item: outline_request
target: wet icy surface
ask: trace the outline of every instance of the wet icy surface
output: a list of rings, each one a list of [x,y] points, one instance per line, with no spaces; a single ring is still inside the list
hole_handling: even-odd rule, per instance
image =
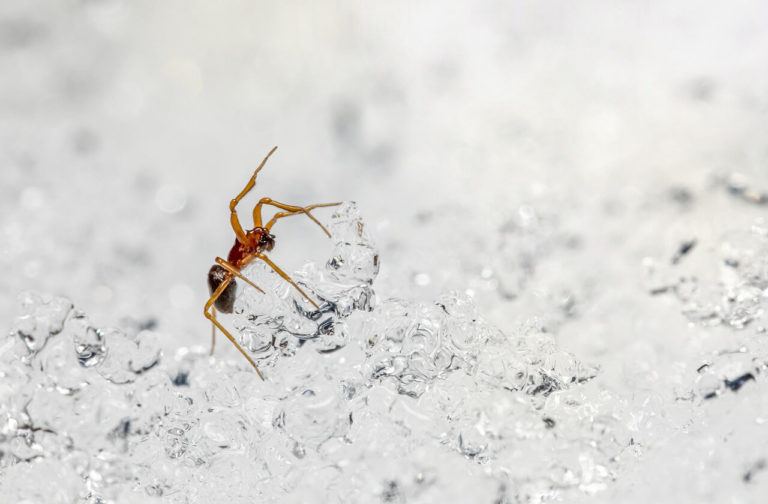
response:
[[[438,1],[336,4],[333,10],[308,1],[269,4],[235,0],[223,2],[7,1],[0,6],[0,73],[0,123],[0,503],[261,502],[525,503],[530,502],[763,502],[768,494],[767,296],[768,111],[768,12],[762,2],[645,4],[596,0],[577,2]],[[221,319],[251,352],[268,378],[263,382],[220,334],[214,357],[207,356],[211,328],[202,315],[208,267],[232,245],[227,204],[270,146],[280,146],[239,211],[247,225],[253,203],[261,196],[296,204],[355,200],[358,206],[315,211],[335,232],[331,241],[302,217],[280,221],[273,258],[321,303],[319,311],[258,262],[245,270],[269,295],[240,285],[236,313]]]
[[[697,495],[734,497],[706,474],[721,472],[747,495],[765,488],[765,442],[748,434],[760,432],[768,421],[768,402],[763,391],[768,360],[762,284],[768,279],[764,256],[768,235],[759,225],[698,258],[720,274],[693,282],[682,258],[695,249],[685,243],[671,260],[646,260],[653,286],[645,295],[670,297],[670,307],[702,327],[727,329],[726,346],[717,334],[699,334],[671,371],[639,352],[624,372],[632,388],[619,387],[598,367],[562,350],[538,320],[504,331],[487,322],[467,293],[447,293],[428,303],[376,293],[380,254],[354,204],[346,203],[331,215],[332,251],[325,264],[307,263],[295,278],[321,305],[317,311],[267,267],[251,265],[243,272],[267,292],[242,287],[235,306],[235,333],[264,370],[268,381],[260,381],[244,360],[219,361],[197,346],[163,357],[160,348],[163,335],[149,330],[100,328],[65,298],[26,293],[20,296],[20,315],[1,344],[0,459],[2,494],[12,502],[144,502],[151,496],[167,502],[462,502],[548,502],[611,495],[611,490],[662,478],[668,457],[677,457],[689,477],[698,478]],[[668,450],[689,450],[690,460]]]
[[[240,339],[264,369],[269,380],[261,383],[243,362],[220,364],[199,351],[182,349],[171,359],[161,359],[157,334],[147,330],[132,332],[96,327],[66,299],[28,293],[21,296],[21,312],[11,334],[3,341],[2,439],[3,494],[19,501],[35,497],[38,477],[48,476],[53,463],[58,469],[46,489],[57,487],[64,501],[123,502],[159,495],[171,502],[209,501],[224,502],[388,501],[439,501],[477,484],[490,499],[511,497],[537,500],[573,490],[591,493],[604,489],[611,476],[614,456],[626,448],[628,431],[608,425],[594,433],[594,412],[584,413],[579,391],[599,370],[558,349],[551,337],[530,326],[508,335],[484,321],[469,296],[452,292],[428,304],[397,298],[377,298],[373,288],[380,258],[353,203],[344,205],[332,215],[333,252],[325,265],[307,264],[296,278],[322,305],[312,312],[303,298],[272,272],[255,265],[243,271],[267,293],[244,288],[236,303]],[[569,436],[553,435],[572,423]],[[531,459],[532,453],[551,453],[556,456]]]

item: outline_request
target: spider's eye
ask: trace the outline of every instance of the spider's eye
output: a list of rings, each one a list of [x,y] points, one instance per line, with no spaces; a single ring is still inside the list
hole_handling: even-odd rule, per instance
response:
[[[273,247],[274,241],[274,236],[268,233],[265,233],[260,236],[259,242],[260,246],[271,248],[272,245]]]

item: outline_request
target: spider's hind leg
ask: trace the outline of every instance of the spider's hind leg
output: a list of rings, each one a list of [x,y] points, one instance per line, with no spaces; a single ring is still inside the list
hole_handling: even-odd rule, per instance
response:
[[[217,300],[225,291],[232,281],[233,277],[229,276],[218,286],[204,306],[203,312],[205,317],[211,321],[214,327],[219,329],[230,341],[235,347],[246,359],[254,369],[262,380],[264,379],[263,375],[256,364],[248,353],[242,347],[226,328],[216,319],[215,304]],[[215,328],[214,330],[214,337],[215,335]]]
[[[239,278],[263,294],[266,292],[246,277],[242,275],[238,268],[220,257],[216,257],[215,261],[217,265],[213,266],[209,274],[209,283],[210,293],[213,294],[218,287],[220,283],[228,279],[229,284],[215,301],[211,308],[211,313],[214,319],[216,318],[216,310],[217,306],[223,313],[231,313],[234,306],[236,284],[235,284],[233,276]],[[214,353],[216,338],[216,325],[212,324],[211,346],[210,355]]]
[[[216,325],[212,320],[211,333],[211,345],[210,347],[209,356],[213,356],[215,351],[216,337]],[[211,313],[212,319],[216,320],[216,310],[215,306],[211,306]]]

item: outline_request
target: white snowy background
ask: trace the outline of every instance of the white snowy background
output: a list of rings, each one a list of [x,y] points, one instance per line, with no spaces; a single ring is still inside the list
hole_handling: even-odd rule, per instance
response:
[[[227,205],[270,147],[279,146],[240,212],[245,219],[258,195],[296,204],[356,200],[381,253],[381,273],[375,285],[377,293],[427,302],[452,289],[473,296],[479,313],[504,332],[532,323],[554,337],[558,347],[601,370],[588,386],[634,401],[638,455],[595,489],[586,484],[570,497],[605,502],[762,502],[768,490],[768,382],[760,371],[768,360],[761,289],[768,287],[766,202],[759,195],[768,188],[768,4],[752,0],[727,2],[531,1],[316,2],[67,0],[30,2],[0,2],[0,325],[9,331],[19,311],[17,294],[28,289],[67,297],[100,325],[152,327],[169,357],[180,347],[207,346],[210,328],[201,311],[208,294],[204,276],[216,255],[226,255],[233,240]],[[275,260],[289,270],[326,258],[331,246],[311,224],[295,218],[276,226]],[[697,388],[705,363],[715,367],[718,384],[752,372],[753,378],[736,390],[726,387],[709,398]],[[231,347],[219,345],[218,359],[240,359]],[[747,322],[730,315],[746,297]],[[680,278],[695,279],[693,292],[681,293]],[[679,261],[672,258],[685,242],[696,243]],[[745,363],[721,364],[731,354],[742,355]],[[477,490],[469,489],[455,502],[471,502]],[[736,260],[751,273],[728,273]]]

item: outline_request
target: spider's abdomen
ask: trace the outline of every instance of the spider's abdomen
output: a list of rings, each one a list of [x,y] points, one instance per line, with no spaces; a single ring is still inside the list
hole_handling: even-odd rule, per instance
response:
[[[214,303],[215,308],[223,313],[232,313],[236,295],[236,283],[233,277]],[[209,289],[211,296],[216,291],[223,282],[230,278],[230,273],[222,266],[216,264],[211,267],[208,274],[208,283]]]

